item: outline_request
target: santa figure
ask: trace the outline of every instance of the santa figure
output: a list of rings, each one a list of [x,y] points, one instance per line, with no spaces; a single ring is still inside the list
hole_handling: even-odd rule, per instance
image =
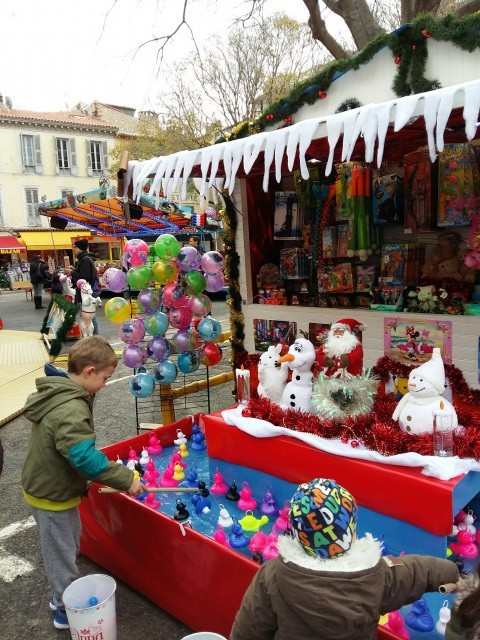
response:
[[[356,334],[364,330],[367,326],[354,319],[349,318],[342,319],[332,324],[327,336],[326,340],[320,349],[317,354],[317,361],[328,376],[333,376],[343,369],[352,375],[361,375],[363,368],[363,349],[361,343]]]

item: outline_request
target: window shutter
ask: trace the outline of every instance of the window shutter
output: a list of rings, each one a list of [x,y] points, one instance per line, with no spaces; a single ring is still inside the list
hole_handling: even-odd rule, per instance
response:
[[[4,226],[3,214],[2,201],[2,192],[0,188],[0,225],[3,226]]]
[[[87,155],[87,175],[89,176],[93,176],[92,162],[91,151],[91,141],[87,139],[86,141]]]
[[[74,137],[69,140],[70,153],[71,169],[71,174],[73,175],[77,175],[78,173],[76,157],[76,152],[75,141]]]
[[[34,151],[35,172],[40,174],[43,173],[43,167],[41,159],[41,152],[40,135],[33,135]]]
[[[103,175],[107,175],[108,173],[108,169],[109,165],[108,160],[108,150],[107,143],[106,141],[102,141],[102,147],[103,161],[102,165]]]
[[[59,149],[58,144],[59,144],[58,140],[60,140],[58,138],[54,137],[54,141],[55,161],[55,166],[56,174],[60,174],[59,161]]]
[[[21,155],[22,169],[22,173],[25,169],[25,166],[26,162],[24,150],[23,138],[23,134],[20,134],[20,145]]]

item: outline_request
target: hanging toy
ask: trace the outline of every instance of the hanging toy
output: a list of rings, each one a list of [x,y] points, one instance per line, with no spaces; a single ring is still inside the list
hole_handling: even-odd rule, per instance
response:
[[[459,522],[457,529],[460,530],[466,530],[470,533],[476,535],[477,531],[473,523],[476,519],[476,516],[474,515],[472,510],[469,510],[463,519],[463,522]]]
[[[242,488],[240,492],[240,498],[238,502],[238,508],[245,511],[250,510],[254,510],[257,506],[257,501],[253,498],[251,490],[247,482],[242,482]]]
[[[451,615],[451,609],[450,611],[448,600],[445,600],[442,606],[439,611],[439,618],[435,626],[436,631],[442,636],[445,636],[447,623],[450,621]]]
[[[176,509],[173,516],[176,521],[183,521],[189,518],[190,514],[186,507],[185,503],[180,499],[177,499],[176,504]]]
[[[210,488],[210,492],[217,495],[226,493],[228,490],[226,485],[223,479],[223,475],[219,471],[218,466],[214,475],[214,482]]]
[[[427,604],[425,599],[421,598],[412,604],[412,608],[405,616],[405,624],[416,631],[423,632],[428,632],[432,631],[435,625]]]
[[[278,509],[275,503],[275,500],[272,492],[270,487],[264,495],[260,508],[261,513],[267,516],[272,516],[278,513]]]
[[[146,448],[147,452],[151,455],[157,455],[161,453],[162,451],[162,446],[160,441],[156,436],[154,432],[152,431],[149,435],[149,444]]]
[[[290,508],[290,502],[286,500],[284,508],[281,509],[279,513],[279,517],[276,519],[274,527],[283,533],[288,529],[292,529],[288,515]]]
[[[238,492],[237,486],[234,481],[233,481],[229,488],[227,493],[226,495],[226,499],[232,501],[239,501],[240,499],[240,495]]]
[[[408,630],[405,625],[404,621],[401,615],[398,611],[392,611],[387,614],[387,621],[384,625],[384,627],[392,631],[398,638],[402,638],[406,640],[410,640],[410,634]]]
[[[230,515],[228,511],[224,506],[225,505],[220,504],[219,506],[220,508],[218,520],[217,524],[220,525],[223,529],[231,527],[233,524],[233,519]]]
[[[254,532],[258,531],[260,527],[268,523],[269,520],[267,516],[264,515],[259,519],[256,518],[251,510],[247,510],[244,517],[238,520],[244,530],[250,532]]]
[[[230,546],[228,540],[227,536],[223,529],[220,525],[217,525],[217,529],[216,530],[213,534],[213,539],[220,544],[224,545],[225,546]]]
[[[177,429],[177,437],[174,441],[174,444],[179,445],[188,443],[187,442],[187,438],[180,429]]]
[[[459,530],[457,536],[457,542],[451,543],[447,546],[456,554],[460,554],[463,558],[467,558],[471,559],[477,557],[479,550],[475,542],[476,535],[470,533],[466,530]]]
[[[250,541],[248,537],[244,535],[243,529],[241,525],[236,521],[233,526],[228,538],[231,547],[235,549],[245,548],[249,543]]]

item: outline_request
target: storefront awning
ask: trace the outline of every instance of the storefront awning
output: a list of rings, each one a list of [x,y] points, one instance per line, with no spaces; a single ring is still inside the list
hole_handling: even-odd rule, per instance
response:
[[[12,236],[0,236],[0,254],[4,254],[19,253],[25,251],[25,245],[20,242],[16,237]]]
[[[21,238],[24,242],[28,250],[40,250],[71,249],[73,241],[72,238],[77,239],[81,236],[89,236],[91,232],[87,231],[55,231],[47,229],[44,231],[20,232]]]

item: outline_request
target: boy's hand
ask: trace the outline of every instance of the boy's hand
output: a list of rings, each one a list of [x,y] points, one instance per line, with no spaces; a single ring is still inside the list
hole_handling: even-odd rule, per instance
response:
[[[129,495],[136,496],[146,492],[147,489],[145,485],[141,483],[140,479],[135,478],[127,492]]]

